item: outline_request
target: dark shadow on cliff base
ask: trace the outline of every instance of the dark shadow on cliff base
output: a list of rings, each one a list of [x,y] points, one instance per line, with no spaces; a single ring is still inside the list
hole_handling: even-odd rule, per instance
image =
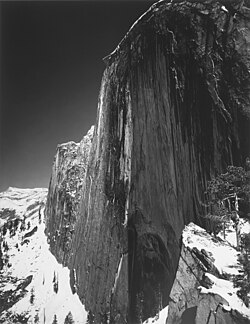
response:
[[[135,226],[134,226],[131,221],[128,227],[129,251],[129,323],[134,324],[139,323],[157,314],[161,308],[168,304],[168,298],[171,287],[171,268],[171,260],[168,251],[160,237],[158,235],[149,233],[138,236]]]
[[[197,310],[197,306],[193,307],[192,307],[185,310],[182,315],[181,320],[181,324],[195,324],[195,319]]]

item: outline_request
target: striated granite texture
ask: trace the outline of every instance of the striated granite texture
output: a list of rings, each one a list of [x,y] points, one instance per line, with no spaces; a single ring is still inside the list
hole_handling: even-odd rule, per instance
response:
[[[57,171],[53,172],[47,208],[49,212],[48,227],[52,250],[60,260],[71,268],[73,285],[89,313],[94,323],[137,323],[155,314],[158,309],[167,305],[180,254],[179,242],[184,225],[192,221],[199,222],[199,216],[204,213],[203,194],[208,179],[217,172],[223,171],[228,164],[240,164],[249,153],[248,124],[245,117],[249,112],[249,88],[250,53],[249,10],[241,1],[161,1],[152,6],[131,28],[114,52],[105,58],[106,68],[103,76],[99,98],[97,121],[93,137],[85,179],[82,184],[80,208],[74,218],[76,222],[70,243],[72,255],[65,259],[65,238],[63,220],[68,207],[64,210],[65,199],[58,199],[60,193],[56,186]],[[59,237],[52,242],[58,230]]]
[[[72,236],[75,230],[75,223],[79,213],[78,214],[79,203],[81,199],[81,191],[85,176],[88,163],[89,151],[92,142],[94,127],[92,126],[85,137],[84,136],[80,143],[70,142],[62,144],[57,146],[57,151],[54,160],[48,194],[46,208],[46,232],[50,245],[51,252],[54,254],[60,263],[66,264],[71,252]]]

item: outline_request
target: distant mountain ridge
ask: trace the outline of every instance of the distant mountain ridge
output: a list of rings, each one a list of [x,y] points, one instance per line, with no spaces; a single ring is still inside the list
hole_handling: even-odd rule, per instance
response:
[[[6,209],[10,210],[14,210],[16,216],[21,217],[29,213],[29,209],[32,209],[32,200],[35,208],[36,204],[38,209],[41,204],[45,204],[47,196],[48,189],[44,188],[32,188],[34,189],[27,188],[25,189],[21,188],[9,187],[6,191],[0,192],[0,213]],[[4,215],[0,216],[0,223]]]

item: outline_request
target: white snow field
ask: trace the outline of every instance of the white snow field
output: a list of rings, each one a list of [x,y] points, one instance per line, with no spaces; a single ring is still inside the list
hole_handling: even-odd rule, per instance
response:
[[[10,188],[5,192],[0,194],[0,213],[7,209],[15,210],[16,216],[22,220],[25,215],[25,225],[20,221],[14,235],[9,228],[4,236],[1,232],[1,243],[3,254],[3,259],[8,259],[0,273],[0,296],[12,289],[12,295],[18,295],[14,292],[23,280],[32,274],[32,280],[24,290],[24,296],[11,307],[4,311],[0,312],[0,323],[19,323],[16,318],[21,314],[28,319],[27,323],[45,323],[52,324],[56,314],[58,324],[64,323],[65,318],[70,311],[76,324],[86,324],[87,314],[77,295],[72,293],[69,281],[69,269],[59,264],[54,256],[50,252],[46,237],[44,233],[45,228],[44,221],[44,204],[46,200],[47,193],[47,189],[26,189]],[[0,226],[9,220],[7,218],[1,220]],[[8,251],[5,251],[4,246],[7,242]],[[42,206],[40,213],[39,217],[39,207]]]
[[[167,306],[161,310],[155,317],[150,318],[143,322],[143,324],[165,324],[166,322],[167,316],[168,318],[168,306]]]

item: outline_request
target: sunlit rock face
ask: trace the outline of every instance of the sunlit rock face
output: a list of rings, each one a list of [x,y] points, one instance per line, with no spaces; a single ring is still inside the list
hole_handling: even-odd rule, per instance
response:
[[[95,323],[137,323],[155,314],[158,309],[167,305],[176,270],[180,252],[179,241],[184,225],[191,221],[199,222],[199,216],[204,213],[203,194],[208,179],[217,172],[223,171],[228,164],[240,164],[249,153],[246,116],[249,106],[249,50],[249,10],[238,1],[161,1],[149,9],[133,26],[114,52],[105,58],[106,68],[103,76],[99,98],[97,121],[90,150],[87,170],[80,194],[81,205],[75,219],[74,231],[72,235],[71,256],[65,261],[71,269],[74,280],[73,285],[89,313],[89,318]],[[63,216],[54,211],[49,218],[48,232],[55,234],[58,228],[61,234]],[[52,249],[62,261],[65,257],[61,238],[56,238],[55,243],[51,243]],[[59,210],[63,212],[65,199],[52,198],[46,207],[53,209],[54,201],[58,201]],[[59,197],[59,192],[55,192],[51,197]],[[52,179],[50,188],[56,188]]]
[[[75,230],[75,223],[79,213],[78,214],[79,203],[81,199],[82,186],[84,181],[88,162],[89,150],[92,140],[94,127],[92,127],[80,143],[70,142],[58,145],[52,169],[52,173],[50,182],[46,207],[46,231],[50,244],[51,251],[56,257],[60,263],[67,264],[71,249],[72,236]]]

